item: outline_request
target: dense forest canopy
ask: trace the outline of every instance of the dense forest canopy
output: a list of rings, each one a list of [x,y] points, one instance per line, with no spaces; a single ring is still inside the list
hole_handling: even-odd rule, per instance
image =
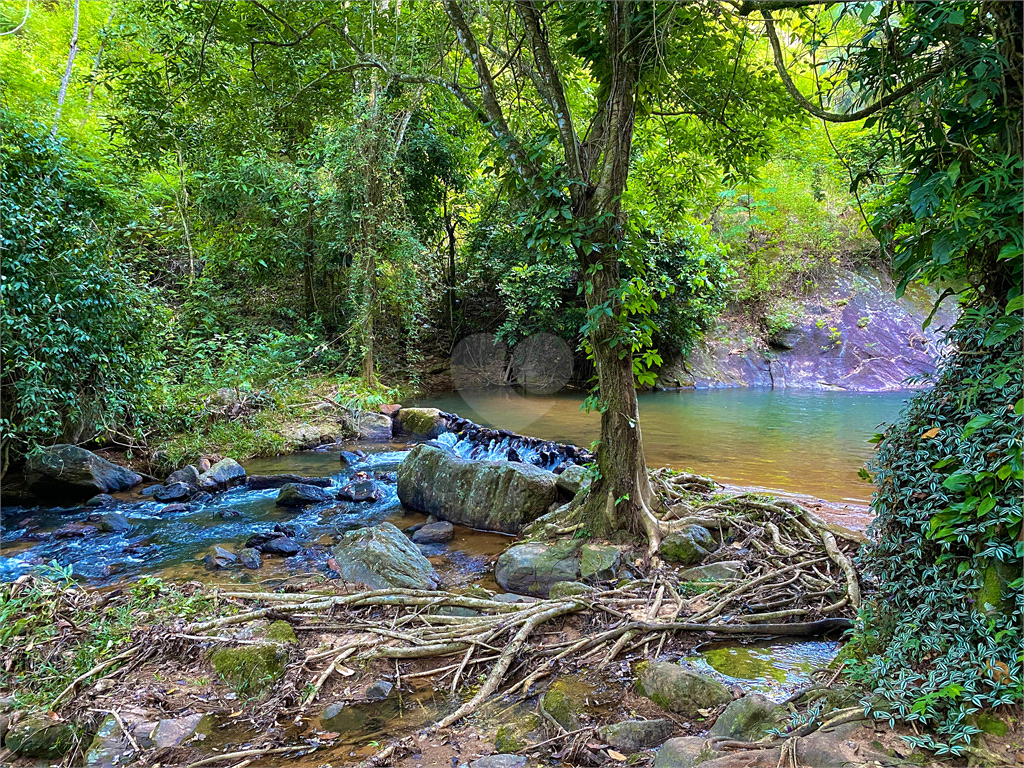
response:
[[[465,337],[486,332],[511,348],[540,332],[562,337],[576,353],[577,384],[593,388],[587,404],[603,415],[591,490],[583,511],[594,533],[627,530],[658,545],[636,396],[669,357],[684,356],[724,312],[741,314],[766,334],[785,324],[794,298],[837,264],[869,264],[894,277],[898,294],[920,282],[958,299],[963,310],[936,388],[919,396],[900,421],[885,428],[875,468],[881,543],[863,557],[886,599],[865,608],[855,669],[878,691],[877,708],[888,716],[936,726],[948,748],[970,738],[974,710],[1021,698],[1019,670],[993,676],[983,657],[1013,666],[1019,635],[998,605],[1021,583],[1001,567],[1021,555],[1021,5],[1014,3],[841,3],[789,0],[726,2],[227,2],[4,2],[0,3],[3,261],[2,461],[5,474],[41,444],[96,441],[142,452],[158,449],[165,469],[191,461],[212,445],[268,454],[278,446],[264,421],[211,423],[202,404],[219,387],[287,407],[314,390],[365,406],[410,393]],[[964,607],[963,600],[991,583],[1002,584],[986,610]],[[943,589],[906,588],[922,569]],[[921,434],[937,427],[943,436],[920,448]]]

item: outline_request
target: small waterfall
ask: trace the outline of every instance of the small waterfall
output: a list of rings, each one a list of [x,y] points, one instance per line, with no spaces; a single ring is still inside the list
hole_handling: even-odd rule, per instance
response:
[[[507,430],[495,430],[487,428],[453,414],[445,414],[449,431],[442,434],[432,442],[442,445],[463,459],[507,461],[516,461],[533,465],[558,473],[571,464],[586,464],[593,460],[593,455],[588,451],[575,446],[518,435]]]

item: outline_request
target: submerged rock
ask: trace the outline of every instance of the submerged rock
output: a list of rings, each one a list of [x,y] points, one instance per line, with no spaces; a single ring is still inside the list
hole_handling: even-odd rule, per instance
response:
[[[732,701],[720,715],[708,733],[709,737],[719,737],[733,739],[740,741],[755,741],[766,735],[770,729],[777,727],[780,714],[785,709],[761,694],[749,694],[739,699]]]
[[[200,475],[199,482],[199,488],[211,490],[223,490],[243,480],[246,475],[245,470],[233,459],[225,458],[215,464],[207,471]]]
[[[418,544],[444,543],[450,541],[454,538],[454,526],[450,523],[445,521],[441,521],[424,525],[412,534],[412,541]]]
[[[601,739],[614,748],[625,753],[632,753],[657,746],[666,741],[672,733],[675,727],[671,721],[666,719],[657,719],[653,720],[626,720],[600,728],[598,732]]]
[[[249,475],[246,479],[246,486],[252,490],[261,490],[281,487],[287,484],[292,483],[322,487],[331,487],[333,478],[327,477],[307,477],[295,474],[279,474],[277,475]]]
[[[740,561],[720,561],[686,569],[679,573],[679,578],[684,581],[719,581],[738,580],[744,578],[745,574],[744,562]]]
[[[692,525],[683,530],[671,533],[662,540],[660,547],[660,553],[665,560],[686,565],[693,565],[700,562],[712,552],[718,548],[717,542],[706,528],[696,525]]]
[[[527,524],[544,514],[557,497],[556,476],[551,472],[526,464],[492,461],[465,460],[439,448],[418,444],[403,460],[398,472],[398,497],[405,506],[422,511],[453,523],[473,528],[508,533],[517,533]]]
[[[130,523],[124,514],[114,511],[93,514],[87,518],[86,522],[97,527],[102,532],[124,532],[130,528]]]
[[[699,716],[698,710],[714,708],[732,701],[732,696],[728,688],[710,676],[695,672],[676,663],[664,662],[643,664],[637,685],[639,692],[666,710],[693,717]]]
[[[87,450],[74,445],[62,444],[42,448],[38,453],[29,455],[25,467],[26,481],[32,493],[44,499],[62,501],[73,501],[91,498],[96,495],[128,490],[142,481],[141,476],[123,467],[114,464]]]
[[[426,439],[435,438],[447,430],[447,421],[439,409],[433,408],[402,408],[393,421],[395,434],[403,434]]]
[[[73,748],[76,742],[76,735],[70,723],[60,720],[54,720],[44,715],[31,715],[11,726],[4,740],[4,746],[16,755],[28,758],[53,759],[62,757]]]
[[[298,483],[288,483],[281,487],[275,502],[278,506],[293,507],[299,507],[311,504],[330,502],[335,500],[333,494],[320,487]]]
[[[152,494],[155,500],[161,502],[179,502],[189,499],[195,492],[195,488],[191,487],[183,482],[175,482],[168,485],[160,486],[155,489]]]
[[[332,554],[338,565],[338,572],[345,581],[365,584],[374,590],[395,587],[417,589],[436,589],[439,583],[439,577],[430,563],[410,540],[393,524],[385,522],[371,527],[359,529],[345,533],[340,543],[334,547]]]
[[[79,521],[72,521],[58,528],[51,533],[50,537],[57,540],[76,538],[91,538],[99,533],[99,526]]]
[[[522,594],[546,597],[554,583],[577,580],[579,573],[579,545],[571,541],[554,544],[528,543],[514,546],[505,551],[498,559],[495,571],[495,577],[500,586],[507,591]]]
[[[709,740],[702,737],[691,736],[671,739],[665,742],[655,758],[653,768],[691,768],[722,755],[724,753],[711,749]]]

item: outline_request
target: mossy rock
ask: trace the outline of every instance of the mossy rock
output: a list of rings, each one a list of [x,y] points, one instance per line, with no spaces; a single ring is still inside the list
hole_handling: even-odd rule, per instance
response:
[[[706,528],[696,525],[692,525],[683,530],[669,534],[662,541],[660,547],[660,554],[668,561],[688,565],[694,565],[700,562],[717,548],[717,543],[711,534]]]
[[[709,736],[750,742],[755,741],[766,735],[773,728],[777,727],[783,708],[762,695],[756,694],[748,694],[742,698],[732,701],[720,715],[708,733]]]
[[[563,728],[567,731],[577,730],[581,727],[580,714],[584,709],[587,695],[593,691],[593,687],[576,678],[566,677],[555,681],[541,699],[543,710]]]
[[[76,734],[70,723],[63,721],[55,721],[44,715],[31,715],[10,728],[4,740],[4,746],[21,757],[46,759],[60,758],[72,749],[76,742]]]
[[[525,738],[519,737],[514,726],[506,725],[499,728],[495,737],[495,752],[502,754],[514,753],[528,746]]]
[[[265,634],[266,639],[282,643],[297,643],[298,641],[294,631],[288,622],[282,620],[278,620],[271,623]]]
[[[693,717],[698,716],[700,709],[712,709],[732,701],[732,695],[724,685],[710,676],[698,673],[675,663],[665,662],[647,663],[638,669],[637,687],[640,694],[648,698],[665,710]]]
[[[244,646],[236,648],[223,648],[215,650],[210,656],[210,660],[216,672],[224,682],[240,693],[259,693],[283,677],[289,654],[276,642]]]
[[[397,420],[402,432],[424,438],[434,438],[447,430],[447,423],[438,408],[403,408],[398,413]]]
[[[592,593],[595,591],[593,588],[580,582],[570,581],[560,581],[551,586],[549,593],[549,598],[554,599],[569,597],[575,597]]]
[[[1008,726],[1006,722],[1000,718],[996,716],[985,714],[979,714],[976,718],[977,725],[984,733],[998,737],[1004,737],[1008,732]]]

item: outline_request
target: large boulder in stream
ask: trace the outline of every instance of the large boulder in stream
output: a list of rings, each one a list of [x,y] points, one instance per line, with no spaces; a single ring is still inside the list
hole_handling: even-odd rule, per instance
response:
[[[440,580],[432,565],[413,543],[396,527],[390,523],[384,522],[372,527],[358,529],[345,533],[340,543],[335,546],[332,553],[338,565],[338,571],[344,581],[364,584],[373,589],[384,589],[393,587],[416,589],[436,589]]]
[[[55,501],[74,501],[88,499],[98,494],[124,491],[143,481],[139,475],[126,468],[114,464],[87,450],[74,445],[62,444],[42,448],[39,452],[28,456],[25,467],[26,480],[32,493],[44,499]]]
[[[398,497],[405,506],[466,527],[512,534],[517,533],[527,524],[544,514],[558,496],[557,476],[536,466],[515,462],[466,460],[440,448],[428,445],[418,445],[403,459],[398,472]]]
[[[321,487],[297,483],[288,483],[281,487],[275,502],[279,506],[296,508],[312,504],[334,501],[336,497],[330,492]]]

